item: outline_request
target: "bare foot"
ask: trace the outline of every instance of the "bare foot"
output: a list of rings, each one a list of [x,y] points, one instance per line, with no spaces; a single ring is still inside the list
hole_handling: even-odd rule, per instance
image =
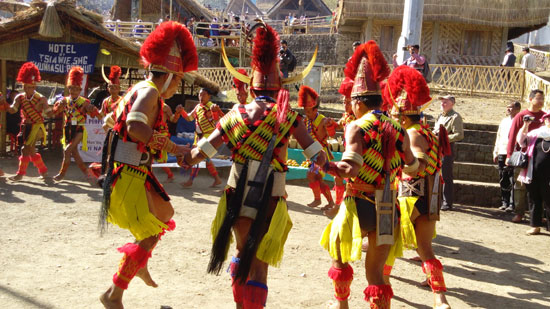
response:
[[[56,175],[52,178],[56,181],[61,181],[63,180],[65,175],[63,174],[58,174]]]
[[[348,301],[346,299],[345,301],[332,300],[328,302],[327,303],[326,308],[331,309],[349,309]]]
[[[335,217],[339,210],[339,206],[337,205],[335,205],[335,206],[331,208],[324,211],[324,213],[328,218],[333,219]]]
[[[46,180],[48,176],[47,172],[43,172],[45,173],[40,174],[38,178],[42,180]]]
[[[421,282],[420,281],[420,286],[424,287],[428,287],[429,285],[427,278],[426,280],[425,280]]]
[[[158,286],[154,280],[152,278],[146,266],[142,268],[137,271],[136,276],[143,280],[146,285],[156,288]]]
[[[532,228],[525,233],[528,235],[539,235],[540,233],[540,227],[535,227],[533,228]]]
[[[22,180],[24,175],[20,174],[16,174],[16,175],[9,177],[8,179],[12,181],[18,181]]]
[[[306,205],[309,207],[314,208],[321,205],[321,200],[314,200],[314,201]]]
[[[329,203],[320,209],[324,211],[332,208],[335,206],[335,205],[333,201],[329,201],[327,202]]]
[[[220,183],[221,185],[221,179],[217,176],[216,176],[213,183],[210,187],[215,187],[219,185]]]
[[[103,293],[99,298],[101,302],[106,309],[123,309],[124,307],[122,303],[122,299],[114,300],[109,299],[110,289]]]
[[[411,261],[413,261],[422,262],[421,258],[418,256],[416,256],[408,259]]]
[[[188,188],[192,186],[193,185],[193,181],[194,180],[190,179],[188,181],[180,183],[181,186],[185,188]]]
[[[444,293],[434,293],[435,303],[435,304],[434,308],[439,309],[449,309],[451,308],[447,301]]]

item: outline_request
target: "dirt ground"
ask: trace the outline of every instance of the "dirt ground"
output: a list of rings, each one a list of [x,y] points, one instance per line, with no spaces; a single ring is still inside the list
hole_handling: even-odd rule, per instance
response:
[[[0,308],[102,308],[97,297],[109,286],[121,255],[115,248],[133,240],[129,232],[111,226],[103,237],[99,236],[97,228],[101,191],[87,184],[79,170],[72,164],[65,182],[47,185],[37,179],[35,169],[29,166],[29,176],[17,184],[3,178],[0,182],[0,227],[3,233],[0,252]],[[550,308],[550,232],[537,236],[526,236],[527,225],[510,223],[511,215],[492,209],[458,205],[456,211],[443,213],[433,248],[445,267],[445,278],[448,288],[448,299],[453,308]],[[166,235],[158,246],[149,262],[149,268],[159,287],[155,289],[148,287],[139,279],[134,280],[125,294],[126,308],[159,308],[166,305],[175,308],[233,308],[229,274],[224,272],[219,276],[206,274],[210,245],[210,226],[222,189],[208,189],[211,178],[200,175],[192,189],[181,189],[178,183],[186,178],[176,172],[176,182],[165,185],[175,209],[176,230]],[[270,268],[268,308],[325,308],[333,293],[332,285],[326,274],[331,264],[329,256],[318,243],[322,231],[329,221],[321,212],[303,206],[313,198],[308,187],[287,186],[290,215],[295,225],[285,246],[285,255],[281,268]],[[420,264],[401,258],[396,263],[392,281],[394,291],[393,308],[431,308],[433,301],[430,289],[418,286],[423,277]],[[352,308],[366,308],[362,291],[367,286],[362,262],[354,262],[355,275],[350,302]],[[59,154],[49,153],[44,156],[53,176],[60,163]],[[16,172],[16,158],[0,160],[1,166],[8,175]],[[160,179],[166,178],[161,170],[157,170]],[[408,251],[405,258],[413,257],[413,253]]]

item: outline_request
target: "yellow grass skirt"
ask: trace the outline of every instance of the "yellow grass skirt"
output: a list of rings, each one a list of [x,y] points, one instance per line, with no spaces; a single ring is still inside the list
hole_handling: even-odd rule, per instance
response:
[[[32,127],[31,131],[28,136],[26,142],[25,140],[25,145],[32,146],[36,143],[36,140],[38,136],[39,132],[42,132],[43,145],[44,144],[46,143],[46,131],[43,123],[38,123],[40,124],[33,124]]]
[[[164,229],[168,228],[168,226],[155,217],[149,210],[148,200],[146,193],[146,181],[148,170],[146,167],[130,167],[123,164],[120,174],[117,178],[111,193],[109,211],[107,221],[120,227],[129,230],[138,241],[157,235]]]

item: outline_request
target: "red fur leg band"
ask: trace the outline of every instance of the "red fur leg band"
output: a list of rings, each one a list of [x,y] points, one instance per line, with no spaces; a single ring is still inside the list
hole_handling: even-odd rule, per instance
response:
[[[428,282],[433,292],[445,292],[447,291],[444,279],[443,272],[443,267],[441,263],[438,259],[431,259],[423,262],[422,268],[424,272],[427,276]]]
[[[20,156],[19,159],[19,167],[17,173],[17,175],[26,175],[27,168],[31,159],[31,157],[29,156]]]
[[[210,176],[216,177],[218,174],[217,169],[216,171],[215,165],[211,162],[206,162],[206,167],[209,172],[212,175]]]
[[[391,300],[393,296],[393,291],[390,285],[370,285],[364,290],[365,300],[370,303],[370,309],[383,309],[390,308]]]
[[[163,228],[162,232],[159,235],[159,241],[160,241],[162,237],[166,232],[167,231],[172,231],[176,228],[176,224],[174,220],[172,219],[171,219],[167,222],[164,223],[168,226],[167,228]]]
[[[309,186],[312,190],[314,195],[314,199],[316,200],[320,200],[321,198],[321,192],[320,185],[319,181],[309,182]]]
[[[39,153],[35,153],[34,155],[30,157],[30,160],[38,170],[40,174],[43,174],[47,172],[47,168],[44,163],[40,154]]]
[[[327,184],[320,182],[320,188],[322,193],[325,197],[328,200],[326,201],[332,202],[333,200],[330,188]]]
[[[162,167],[162,168],[166,174],[167,174],[168,178],[173,178],[174,176],[172,172],[169,167]]]
[[[328,274],[329,278],[333,280],[333,283],[335,291],[334,295],[337,300],[341,301],[345,300],[349,297],[350,293],[350,286],[353,280],[353,268],[349,264],[344,268],[336,268],[333,266],[329,269]]]
[[[334,188],[335,193],[336,197],[335,203],[338,205],[340,205],[343,201],[345,190],[345,186],[339,186],[335,185]]]
[[[268,288],[265,284],[255,281],[249,280],[244,287],[243,296],[243,307],[247,309],[261,309],[265,307],[268,292]]]
[[[239,266],[240,260],[240,259],[236,257],[232,257],[232,259],[229,267],[229,271],[232,278],[232,289],[234,298],[234,302],[238,304],[242,304],[243,303],[244,295],[244,289],[245,285],[241,284],[239,284],[239,282],[234,279],[236,275]]]
[[[148,260],[151,255],[152,254],[139,246],[140,245],[134,244],[129,243],[118,249],[119,253],[120,252],[125,254],[120,262],[118,271],[114,274],[113,279],[113,283],[118,287],[122,289],[127,289],[129,283],[133,278],[139,269],[145,266]]]

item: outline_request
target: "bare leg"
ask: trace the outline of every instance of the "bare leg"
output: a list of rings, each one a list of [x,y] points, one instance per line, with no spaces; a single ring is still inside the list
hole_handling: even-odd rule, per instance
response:
[[[313,208],[321,205],[321,191],[319,179],[315,173],[308,172],[307,174],[307,178],[309,182],[309,185],[314,195],[314,201],[306,205],[309,207]]]
[[[435,229],[436,221],[433,220],[429,221],[426,215],[422,215],[415,220],[415,230],[417,241],[418,247],[417,251],[419,254],[423,262],[428,260],[435,259],[435,256],[432,247],[432,239]],[[451,308],[447,301],[444,292],[434,292],[435,304],[435,308],[442,309],[447,308]]]
[[[63,180],[63,179],[70,164],[70,159],[74,152],[77,148],[78,144],[82,139],[83,134],[82,133],[78,133],[66,147],[63,154],[63,158],[62,165],[59,172],[55,177],[54,175],[54,180],[59,181]]]

